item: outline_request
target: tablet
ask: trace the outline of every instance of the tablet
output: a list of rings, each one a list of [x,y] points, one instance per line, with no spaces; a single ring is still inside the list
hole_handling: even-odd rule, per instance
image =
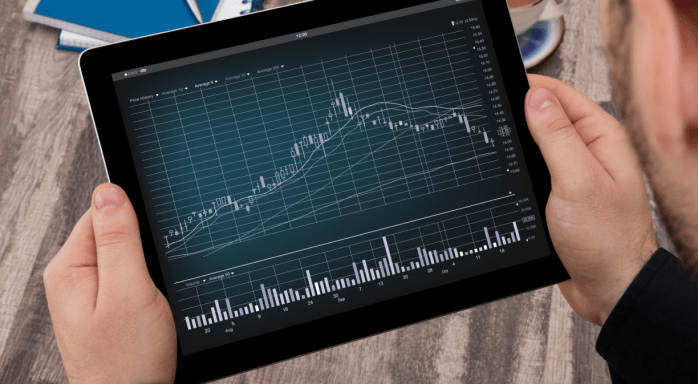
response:
[[[88,50],[80,58],[80,65],[109,180],[124,188],[137,211],[149,273],[170,302],[178,333],[178,382],[187,383],[211,380],[558,282],[568,277],[554,251],[543,212],[550,190],[550,176],[525,123],[524,103],[528,82],[505,0],[402,0],[341,2],[320,0]]]

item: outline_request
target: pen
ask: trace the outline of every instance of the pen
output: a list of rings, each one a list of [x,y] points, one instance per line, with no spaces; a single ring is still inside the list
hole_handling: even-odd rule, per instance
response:
[[[189,7],[192,12],[198,21],[199,23],[203,23],[203,19],[199,8],[197,2],[196,4],[196,0],[186,0]]]

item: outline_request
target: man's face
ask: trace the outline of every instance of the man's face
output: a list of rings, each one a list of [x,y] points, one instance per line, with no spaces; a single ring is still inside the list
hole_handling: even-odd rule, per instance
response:
[[[658,0],[600,0],[601,18],[614,91],[624,125],[633,141],[656,195],[656,199],[669,233],[675,244],[683,266],[698,283],[698,152],[696,148],[696,129],[692,129],[692,121],[684,105],[686,96],[694,101],[698,95],[698,88],[692,90],[682,83],[690,80],[690,73],[685,69],[692,56],[698,66],[698,55],[693,56],[686,45],[692,31],[683,30],[681,8],[674,6],[682,1]]]

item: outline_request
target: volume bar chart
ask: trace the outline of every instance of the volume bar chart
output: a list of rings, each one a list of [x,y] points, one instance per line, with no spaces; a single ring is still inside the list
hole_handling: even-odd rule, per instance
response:
[[[519,220],[506,221],[507,217],[520,215],[520,202],[528,199],[516,200],[514,196],[508,196],[503,199],[512,201],[499,202],[491,207],[430,224],[340,247],[333,248],[288,262],[237,274],[228,272],[214,274],[193,287],[181,289],[187,296],[195,292],[196,296],[185,299],[200,304],[181,311],[191,314],[183,317],[188,330],[194,330],[206,326],[251,315],[260,317],[264,313],[280,308],[286,312],[289,305],[297,305],[299,309],[307,307],[307,301],[326,295],[338,296],[348,289],[377,282],[386,283],[403,280],[412,273],[450,263],[452,267],[457,260],[478,260],[498,257],[506,247],[522,241],[519,224],[525,225],[523,232],[531,232],[536,229],[535,217],[530,215]],[[523,235],[523,241],[527,242],[536,235]],[[217,299],[209,299],[221,294],[225,296]],[[488,224],[479,228],[478,223]],[[216,286],[210,289],[205,288],[210,285]]]
[[[362,284],[425,267],[434,265],[492,249],[498,246],[497,242],[491,243],[488,236],[488,244],[467,250],[459,250],[455,247],[441,251],[422,248],[416,248],[420,259],[410,262],[409,266],[402,266],[398,263],[393,263],[390,255],[386,237],[382,237],[388,256],[378,261],[378,268],[367,268],[366,260],[362,260],[360,264],[353,262],[354,278],[342,278],[332,281],[326,278],[314,282],[309,271],[305,270],[307,277],[308,287],[303,289],[304,295],[291,288],[279,293],[274,289],[265,288],[263,283],[259,286],[264,298],[258,298],[258,304],[249,303],[233,310],[228,299],[224,299],[225,306],[222,312],[219,300],[213,301],[215,306],[210,308],[210,312],[192,318],[185,316],[185,320],[188,330],[251,314],[309,298],[326,294],[350,287]],[[500,246],[520,241],[518,230],[515,222],[513,222],[514,230],[509,238],[499,237],[499,233],[495,232]]]

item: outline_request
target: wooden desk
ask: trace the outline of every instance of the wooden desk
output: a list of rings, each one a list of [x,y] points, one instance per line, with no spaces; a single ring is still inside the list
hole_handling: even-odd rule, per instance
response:
[[[80,216],[89,206],[93,188],[106,179],[77,65],[78,54],[54,49],[58,34],[56,30],[26,22],[21,15],[25,0],[0,0],[0,177],[0,383],[66,383],[47,308],[42,279],[43,270],[62,245]],[[500,301],[274,365],[220,381],[224,383],[540,383],[570,384],[610,382],[605,362],[595,352],[594,347],[599,328],[584,321],[571,310],[556,287],[551,287]],[[612,112],[611,93],[598,23],[596,1],[575,1],[573,10],[566,18],[567,32],[560,50],[533,72],[556,77],[571,84]],[[274,6],[285,0],[272,0]]]

